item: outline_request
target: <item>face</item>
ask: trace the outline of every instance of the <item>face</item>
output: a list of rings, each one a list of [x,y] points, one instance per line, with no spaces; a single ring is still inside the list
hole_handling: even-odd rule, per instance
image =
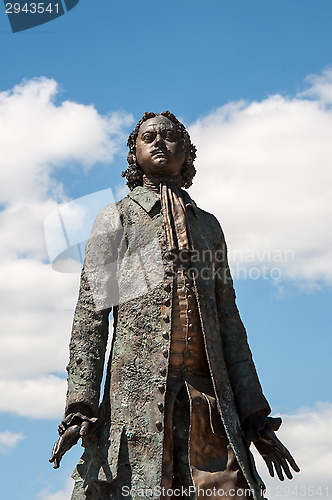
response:
[[[181,170],[185,160],[185,155],[183,141],[174,123],[164,116],[157,116],[144,122],[140,127],[136,143],[136,155],[138,164],[146,175],[160,177],[176,176],[181,174]]]

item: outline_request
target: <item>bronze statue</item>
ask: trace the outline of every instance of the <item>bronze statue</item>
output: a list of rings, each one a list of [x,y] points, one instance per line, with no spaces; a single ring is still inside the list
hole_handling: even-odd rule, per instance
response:
[[[242,499],[248,496],[257,499],[264,498],[264,485],[256,470],[249,446],[252,441],[263,457],[272,476],[275,470],[280,480],[293,477],[288,466],[300,471],[293,458],[273,432],[280,427],[281,419],[268,417],[271,410],[263,394],[252,359],[245,331],[236,306],[234,289],[228,266],[225,240],[219,224],[214,216],[199,209],[184,189],[190,187],[196,170],[193,165],[196,151],[184,126],[169,111],[160,114],[146,113],[129,136],[128,169],[123,173],[131,192],[117,204],[104,207],[97,217],[87,244],[78,301],[73,323],[68,370],[68,389],[65,416],[59,428],[60,439],[55,443],[50,461],[57,468],[63,455],[81,438],[85,451],[73,474],[75,484],[72,500],[104,500],[147,496],[153,498],[177,496],[203,499],[226,496]],[[113,307],[114,329],[103,398],[99,403],[108,331],[108,316]]]

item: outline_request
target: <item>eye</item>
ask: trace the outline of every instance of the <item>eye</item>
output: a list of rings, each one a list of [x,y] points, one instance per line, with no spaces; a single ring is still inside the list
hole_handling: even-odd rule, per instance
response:
[[[176,141],[177,137],[177,135],[174,130],[170,130],[168,131],[167,132],[165,137],[168,141],[172,142]]]
[[[151,132],[146,132],[148,133],[143,134],[142,139],[143,141],[148,143],[153,142],[153,141],[155,137],[155,133]]]

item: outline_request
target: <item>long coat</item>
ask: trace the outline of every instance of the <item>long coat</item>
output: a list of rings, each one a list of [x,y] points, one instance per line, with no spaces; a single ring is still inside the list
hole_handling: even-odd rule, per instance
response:
[[[78,301],[74,318],[70,349],[66,414],[74,411],[78,404],[85,404],[94,416],[100,416],[100,425],[95,442],[87,448],[77,467],[74,477],[84,479],[84,485],[96,481],[121,482],[118,470],[118,459],[121,447],[125,447],[131,478],[131,489],[153,488],[161,483],[163,444],[163,413],[171,337],[173,278],[172,263],[168,257],[159,196],[143,187],[136,187],[128,196],[116,204],[107,206],[98,214],[87,245]],[[198,208],[184,190],[183,193],[194,249],[192,261],[195,289],[207,357],[219,412],[229,440],[249,486],[255,491],[255,497],[260,498],[262,485],[240,425],[246,418],[263,409],[268,415],[270,409],[261,389],[247,341],[246,333],[235,302],[235,294],[228,266],[224,236],[217,219],[212,215]],[[114,330],[102,405],[99,406],[100,391],[108,333],[108,316],[112,306],[114,310]]]

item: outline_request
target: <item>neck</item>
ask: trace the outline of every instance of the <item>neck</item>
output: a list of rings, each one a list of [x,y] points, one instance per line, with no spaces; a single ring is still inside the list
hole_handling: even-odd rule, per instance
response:
[[[181,175],[175,176],[163,177],[149,176],[145,174],[143,176],[143,187],[145,187],[153,191],[159,192],[160,190],[160,186],[161,184],[170,183],[179,188],[181,188],[182,184],[182,177]]]

